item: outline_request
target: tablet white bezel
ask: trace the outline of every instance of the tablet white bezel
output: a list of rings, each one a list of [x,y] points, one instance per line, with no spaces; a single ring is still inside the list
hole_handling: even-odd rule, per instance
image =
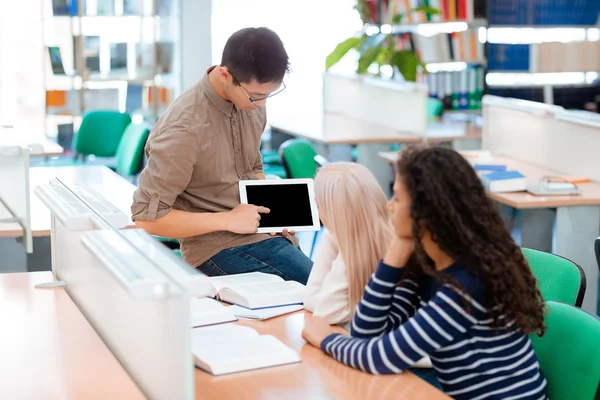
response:
[[[240,202],[243,204],[248,204],[246,188],[248,186],[279,185],[283,185],[298,184],[307,185],[313,225],[299,226],[266,227],[262,228],[259,227],[257,233],[281,233],[284,229],[293,230],[298,232],[303,231],[316,231],[320,230],[320,222],[318,210],[315,199],[314,184],[314,179],[278,179],[276,180],[243,180],[239,181]],[[281,199],[281,201],[286,201],[286,199]]]

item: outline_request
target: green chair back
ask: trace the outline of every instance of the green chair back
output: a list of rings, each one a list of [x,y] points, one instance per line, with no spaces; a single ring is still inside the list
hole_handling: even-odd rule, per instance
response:
[[[523,248],[522,251],[539,283],[540,288],[542,295],[546,301],[557,301],[578,307],[582,304],[586,288],[586,280],[584,271],[575,263],[565,258],[553,254],[531,249]]]
[[[308,141],[299,139],[292,139],[283,143],[279,149],[285,169],[289,178],[297,179],[298,178],[313,178],[316,176],[317,168],[317,164],[314,158],[317,154],[313,146]]]
[[[118,173],[126,177],[133,176],[137,174],[141,170],[144,151],[144,147],[150,131],[145,124],[136,124],[130,123],[123,134],[117,150],[116,156],[117,162],[116,169]]]
[[[131,118],[128,114],[115,111],[90,111],[84,115],[82,122],[78,131],[74,138],[73,148],[77,153],[85,156],[90,155],[94,155],[100,157],[114,157],[125,129],[131,122]]]
[[[541,368],[548,382],[547,394],[551,400],[591,399],[598,399],[600,379],[600,319],[580,309],[561,303],[548,301],[545,322],[547,329],[545,335],[540,338],[534,333],[530,335],[535,352],[539,360]]]
[[[427,100],[426,107],[427,121],[430,122],[434,121],[442,114],[443,110],[443,102],[436,98],[428,98]]]

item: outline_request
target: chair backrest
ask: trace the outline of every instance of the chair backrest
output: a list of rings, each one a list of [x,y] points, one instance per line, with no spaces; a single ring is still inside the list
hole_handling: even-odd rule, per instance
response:
[[[599,270],[600,270],[600,237],[599,237],[595,239],[595,241],[594,246],[596,258]]]
[[[117,163],[117,172],[122,175],[127,177],[136,175],[142,168],[142,164],[144,149],[149,133],[148,127],[144,124],[138,124],[130,123],[123,134],[116,153]]]
[[[563,303],[548,301],[545,319],[547,330],[544,336],[539,337],[534,333],[530,335],[535,352],[539,360],[541,368],[548,382],[548,388],[547,392],[550,399],[556,400],[579,399],[597,399],[599,395],[600,375],[600,322],[599,318],[582,310]]]
[[[122,136],[126,128],[131,122],[131,118],[128,114],[115,111],[103,111],[99,110],[89,112],[84,115],[78,131],[74,138],[73,148],[76,152],[85,156],[89,155],[93,155],[101,157],[114,157],[118,147]]]
[[[539,283],[540,288],[542,295],[546,301],[557,301],[578,307],[581,307],[585,293],[586,287],[586,279],[585,274],[581,267],[569,260],[560,256],[532,249],[523,248],[522,251]]]
[[[283,143],[280,147],[279,151],[286,171],[289,178],[313,178],[316,176],[317,168],[317,164],[314,158],[317,154],[313,146],[308,141],[299,139],[292,139]]]

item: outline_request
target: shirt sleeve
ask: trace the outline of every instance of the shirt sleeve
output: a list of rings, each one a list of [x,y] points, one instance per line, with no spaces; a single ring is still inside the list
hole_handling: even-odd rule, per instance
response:
[[[313,313],[317,305],[317,296],[320,292],[323,286],[323,283],[332,268],[333,262],[336,258],[339,252],[335,241],[329,232],[325,231],[323,234],[323,238],[318,248],[316,258],[308,279],[306,286],[304,300],[304,308]]]
[[[330,335],[322,342],[321,347],[323,351],[344,364],[375,374],[392,374],[402,372],[424,357],[449,344],[465,336],[468,328],[475,323],[475,319],[463,308],[463,297],[452,288],[443,286],[428,303],[417,311],[414,316],[392,331],[378,337],[364,338],[356,338],[335,334]]]
[[[186,126],[179,124],[172,124],[159,127],[159,132],[150,139],[146,148],[148,163],[140,175],[138,187],[134,194],[132,208],[132,221],[140,220],[153,221],[166,215],[170,210],[177,197],[186,189],[191,179],[198,152],[198,136]]]
[[[259,146],[253,167],[253,173],[256,174],[260,173],[264,173],[264,169],[261,151],[260,152],[260,143],[259,145]],[[263,129],[262,127],[262,132],[264,133],[267,124],[266,117],[266,112],[265,110]],[[262,138],[258,141],[261,142]]]
[[[348,282],[345,265],[340,256],[334,261],[330,272],[326,276],[320,292],[317,296],[317,303],[314,311],[314,315],[328,320],[330,324],[339,324],[348,322],[351,317],[352,306],[349,302],[348,291]]]
[[[355,337],[369,337],[378,336],[396,328],[413,316],[419,306],[420,301],[418,284],[410,279],[403,279],[404,269],[391,267],[381,262],[367,285],[361,301],[358,306],[351,325],[351,335]]]

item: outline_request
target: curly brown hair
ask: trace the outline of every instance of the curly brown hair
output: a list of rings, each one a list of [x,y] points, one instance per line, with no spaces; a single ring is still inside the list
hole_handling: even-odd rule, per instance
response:
[[[467,270],[482,280],[486,290],[486,306],[493,321],[493,326],[499,329],[508,321],[515,320],[516,328],[526,334],[536,331],[541,336],[544,332],[544,302],[535,278],[519,247],[512,239],[494,203],[487,197],[483,186],[475,171],[465,158],[455,151],[447,148],[415,145],[403,151],[397,165],[398,178],[405,186],[411,198],[411,216],[413,220],[413,233],[415,238],[422,238],[423,228],[429,231],[432,238],[446,254],[466,266]],[[416,253],[419,262],[410,264],[407,268],[420,275],[425,274],[445,281],[443,274],[438,274],[417,240]]]

